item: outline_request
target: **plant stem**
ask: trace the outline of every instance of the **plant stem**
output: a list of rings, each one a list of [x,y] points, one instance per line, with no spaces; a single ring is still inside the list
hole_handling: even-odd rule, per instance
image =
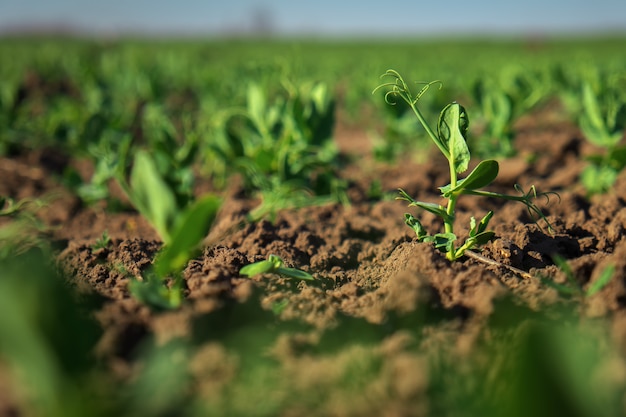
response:
[[[408,101],[409,105],[427,133],[442,153],[447,158],[449,158],[449,153],[440,143],[435,133],[426,121],[422,114],[420,110],[416,107],[414,102]],[[455,180],[456,183],[456,177]]]
[[[455,216],[455,209],[457,197],[458,196],[452,195],[449,199],[446,212],[449,216],[448,220],[444,220],[444,229],[445,233],[454,233],[453,229]],[[448,260],[453,261],[457,259],[456,253],[456,249],[453,243],[451,251],[447,252],[446,256]],[[452,178],[456,179],[456,174]]]

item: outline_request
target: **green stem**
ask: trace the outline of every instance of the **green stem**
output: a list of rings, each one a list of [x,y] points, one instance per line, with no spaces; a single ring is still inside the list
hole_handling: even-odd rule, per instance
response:
[[[453,193],[449,198],[446,211],[449,217],[447,221],[444,221],[445,232],[454,234],[454,230],[455,210],[458,195]],[[457,185],[457,175],[455,167],[453,162],[448,156],[448,160],[450,172],[450,184],[453,190]],[[450,253],[449,251],[446,255],[447,259],[453,261],[457,259],[457,251],[453,243]]]
[[[455,211],[456,201],[458,197],[456,195],[452,195],[449,199],[446,211],[448,215],[448,219],[446,221],[444,218],[444,227],[445,233],[450,233],[454,234],[454,229]],[[456,249],[453,243],[452,250],[447,253],[446,256],[448,260],[453,261],[457,258],[456,253]],[[452,177],[455,181],[456,174]]]
[[[443,147],[434,131],[432,129],[428,124],[419,109],[415,105],[415,103],[409,101],[408,102],[414,113],[425,130],[439,149],[448,160],[449,158],[449,152]]]

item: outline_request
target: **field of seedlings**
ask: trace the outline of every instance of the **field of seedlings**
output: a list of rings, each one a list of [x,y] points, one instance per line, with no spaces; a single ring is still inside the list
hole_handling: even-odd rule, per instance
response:
[[[354,41],[272,40],[100,40],[0,38],[0,415],[21,417],[174,416],[578,416],[583,417],[626,416],[626,53],[626,39]]]

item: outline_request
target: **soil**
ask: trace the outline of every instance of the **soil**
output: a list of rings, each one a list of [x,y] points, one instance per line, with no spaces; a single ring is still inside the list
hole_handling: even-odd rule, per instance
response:
[[[496,212],[490,223],[497,237],[479,253],[495,263],[486,263],[470,256],[452,264],[431,245],[417,242],[413,231],[404,224],[404,212],[413,212],[428,230],[438,231],[442,225],[432,214],[416,212],[394,198],[399,187],[421,201],[440,202],[437,187],[447,183],[447,163],[435,153],[423,164],[410,157],[391,166],[371,159],[367,132],[351,126],[338,125],[335,138],[348,163],[340,175],[349,181],[350,206],[330,205],[281,212],[274,222],[266,221],[238,226],[256,202],[245,196],[235,179],[226,191],[224,204],[201,255],[189,263],[184,272],[186,303],[177,311],[153,311],[130,297],[126,284],[148,267],[162,244],[149,224],[133,211],[110,213],[103,207],[86,207],[59,184],[58,176],[67,165],[80,166],[86,162],[72,160],[56,149],[37,150],[0,159],[0,194],[18,198],[55,195],[48,206],[37,211],[55,248],[56,262],[78,293],[101,300],[90,314],[95,317],[102,333],[93,352],[115,380],[131,380],[141,359],[137,354],[147,342],[161,347],[180,339],[194,348],[185,363],[192,380],[190,395],[204,399],[207,409],[227,414],[263,415],[258,405],[262,399],[280,409],[275,415],[393,416],[446,414],[447,406],[436,401],[453,401],[440,389],[455,375],[466,375],[464,367],[487,374],[492,365],[495,333],[500,325],[517,332],[528,316],[554,314],[558,323],[565,309],[577,311],[576,322],[600,321],[607,324],[610,339],[617,352],[626,353],[626,207],[626,174],[622,174],[609,194],[588,198],[578,182],[586,157],[594,152],[576,127],[544,110],[519,121],[516,128],[517,157],[500,161],[500,176],[489,189],[514,194],[516,182],[526,191],[533,184],[539,191],[556,191],[561,197],[539,202],[555,231],[551,235],[532,221],[523,204],[466,196],[459,199],[457,221],[459,230],[466,230],[472,215],[479,218],[489,210]],[[566,274],[555,266],[554,255],[566,258],[580,287],[588,288],[609,264],[615,266],[614,277],[600,292],[584,300],[565,297],[540,280],[548,279],[565,284]],[[296,281],[269,274],[248,279],[237,273],[243,265],[266,258],[270,254],[281,256],[286,265],[308,271],[318,279],[314,282]],[[260,379],[274,383],[273,388],[246,391],[247,399],[237,401],[240,378],[255,344],[262,350],[253,357],[271,361],[270,375]],[[623,385],[625,364],[619,353],[604,377]],[[485,399],[469,402],[481,410],[498,406],[497,400]],[[92,246],[105,230],[112,239],[106,247],[97,249]],[[379,183],[383,198],[372,198],[370,190]],[[369,377],[350,379],[358,369]],[[460,387],[459,398],[475,390]],[[439,357],[442,364],[438,374],[432,370]],[[514,324],[497,324],[515,315]]]

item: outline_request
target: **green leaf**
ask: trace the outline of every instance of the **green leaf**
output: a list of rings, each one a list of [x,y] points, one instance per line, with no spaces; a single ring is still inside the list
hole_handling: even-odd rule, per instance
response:
[[[474,237],[481,233],[485,232],[488,224],[490,220],[493,215],[493,211],[489,211],[481,220],[477,225],[475,219],[475,218],[471,216],[470,225],[470,229],[469,236]]]
[[[259,86],[255,84],[251,84],[248,86],[247,101],[248,113],[252,119],[257,125],[261,126],[265,126],[264,119],[266,111],[266,101],[265,96],[263,92]]]
[[[265,273],[274,272],[275,268],[274,262],[269,260],[261,261],[247,265],[241,268],[239,272],[242,275],[249,277]]]
[[[157,256],[155,263],[155,271],[162,277],[172,272],[181,271],[189,260],[193,257],[194,253],[198,246],[206,236],[210,229],[214,221],[221,204],[221,199],[212,195],[208,195],[197,200],[177,219],[176,227],[172,234],[171,240]]]
[[[495,232],[491,231],[486,231],[484,232],[478,233],[478,234],[470,238],[473,242],[472,241],[472,246],[481,246],[487,243],[493,239],[495,235]]]
[[[429,203],[421,202],[415,200],[406,193],[403,189],[399,189],[400,196],[395,198],[399,200],[404,200],[410,202],[409,207],[413,206],[417,206],[438,216],[447,221],[451,219],[444,207],[433,203]]]
[[[247,265],[240,269],[239,274],[250,277],[264,273],[277,273],[286,277],[304,280],[314,280],[314,277],[306,272],[295,268],[283,267],[283,260],[276,255],[270,254],[267,260],[261,261]]]
[[[613,167],[619,171],[626,167],[626,146],[618,146],[612,149],[611,149],[607,157]]]
[[[443,196],[447,198],[454,193],[462,192],[464,190],[474,190],[485,187],[493,182],[497,177],[499,170],[499,165],[497,161],[493,160],[486,160],[480,162],[467,177],[459,181],[454,189],[451,188],[450,184],[440,188]]]
[[[166,310],[178,308],[182,302],[182,295],[177,285],[175,288],[168,288],[163,281],[154,275],[149,271],[143,281],[139,281],[136,279],[131,279],[128,284],[128,288],[133,297],[142,303],[153,308]]]
[[[319,112],[323,112],[328,102],[328,89],[326,84],[322,83],[317,83],[319,84],[315,84],[311,90],[310,95],[311,99],[314,104],[317,111]]]
[[[398,190],[400,196],[395,198],[398,200],[402,200],[410,202],[408,203],[412,203],[416,202],[407,192],[400,188]]]
[[[294,268],[282,267],[278,267],[275,272],[276,272],[287,277],[292,278],[304,280],[314,280],[314,277],[308,273],[304,271]]]
[[[585,113],[584,113],[588,120],[591,125],[601,130],[606,130],[605,126],[605,122],[602,117],[600,107],[592,89],[591,85],[586,81],[583,85],[582,90],[583,106]]]
[[[613,120],[611,121],[612,127],[612,131],[621,135],[626,127],[626,102],[622,102],[617,105],[617,109],[614,114]]]
[[[481,220],[478,227],[478,233],[481,233],[485,231],[487,227],[490,220],[494,213],[493,211],[489,211]]]
[[[612,167],[608,165],[588,165],[581,174],[580,180],[589,194],[601,194],[607,192],[614,184],[619,173]]]
[[[480,162],[468,176],[464,180],[463,178],[462,188],[468,190],[473,190],[485,187],[493,182],[497,176],[499,171],[499,165],[497,161],[493,160],[486,160]]]
[[[175,196],[161,176],[157,169],[155,164],[150,155],[145,151],[138,151],[135,156],[133,169],[131,174],[130,183],[131,188],[129,197],[136,208],[151,224],[157,231],[164,243],[168,244],[171,240],[172,229],[178,213],[178,209]]]
[[[469,120],[465,110],[459,103],[451,103],[441,111],[438,126],[438,136],[440,143],[448,153],[448,159],[453,165],[456,173],[461,173],[467,170],[470,158],[470,153],[465,140],[465,135],[469,126]]]
[[[283,263],[284,263],[282,259],[278,256],[276,255],[270,254],[268,258],[269,261],[272,262],[274,269],[278,269],[278,268],[282,267]]]
[[[587,140],[594,144],[598,146],[604,147],[608,147],[614,144],[613,139],[604,126],[594,124],[592,120],[587,114],[583,114],[579,120],[579,125],[585,136]]]
[[[622,125],[623,121],[619,121],[615,118],[626,116],[626,109],[618,109],[614,106],[611,106],[611,91],[604,91],[598,97],[594,92],[589,82],[584,82],[582,89],[583,109],[584,111],[579,120],[581,129],[589,141],[599,146],[606,147],[610,147],[616,145],[622,137],[622,130],[618,126]]]
[[[455,234],[451,233],[441,233],[434,235],[434,243],[436,248],[443,252],[448,253],[453,251],[453,246],[454,242],[457,238]]]
[[[419,221],[419,220],[412,215],[407,213],[405,213],[405,223],[414,230],[416,234],[419,241],[422,241],[428,234]]]
[[[416,201],[408,205],[410,206],[415,206],[419,207],[436,215],[447,221],[451,220],[451,216],[446,212],[445,208],[439,205],[432,203],[428,203]]]
[[[610,281],[613,277],[615,270],[615,265],[610,264],[602,272],[598,278],[589,286],[585,294],[589,297],[595,294],[603,289]]]

